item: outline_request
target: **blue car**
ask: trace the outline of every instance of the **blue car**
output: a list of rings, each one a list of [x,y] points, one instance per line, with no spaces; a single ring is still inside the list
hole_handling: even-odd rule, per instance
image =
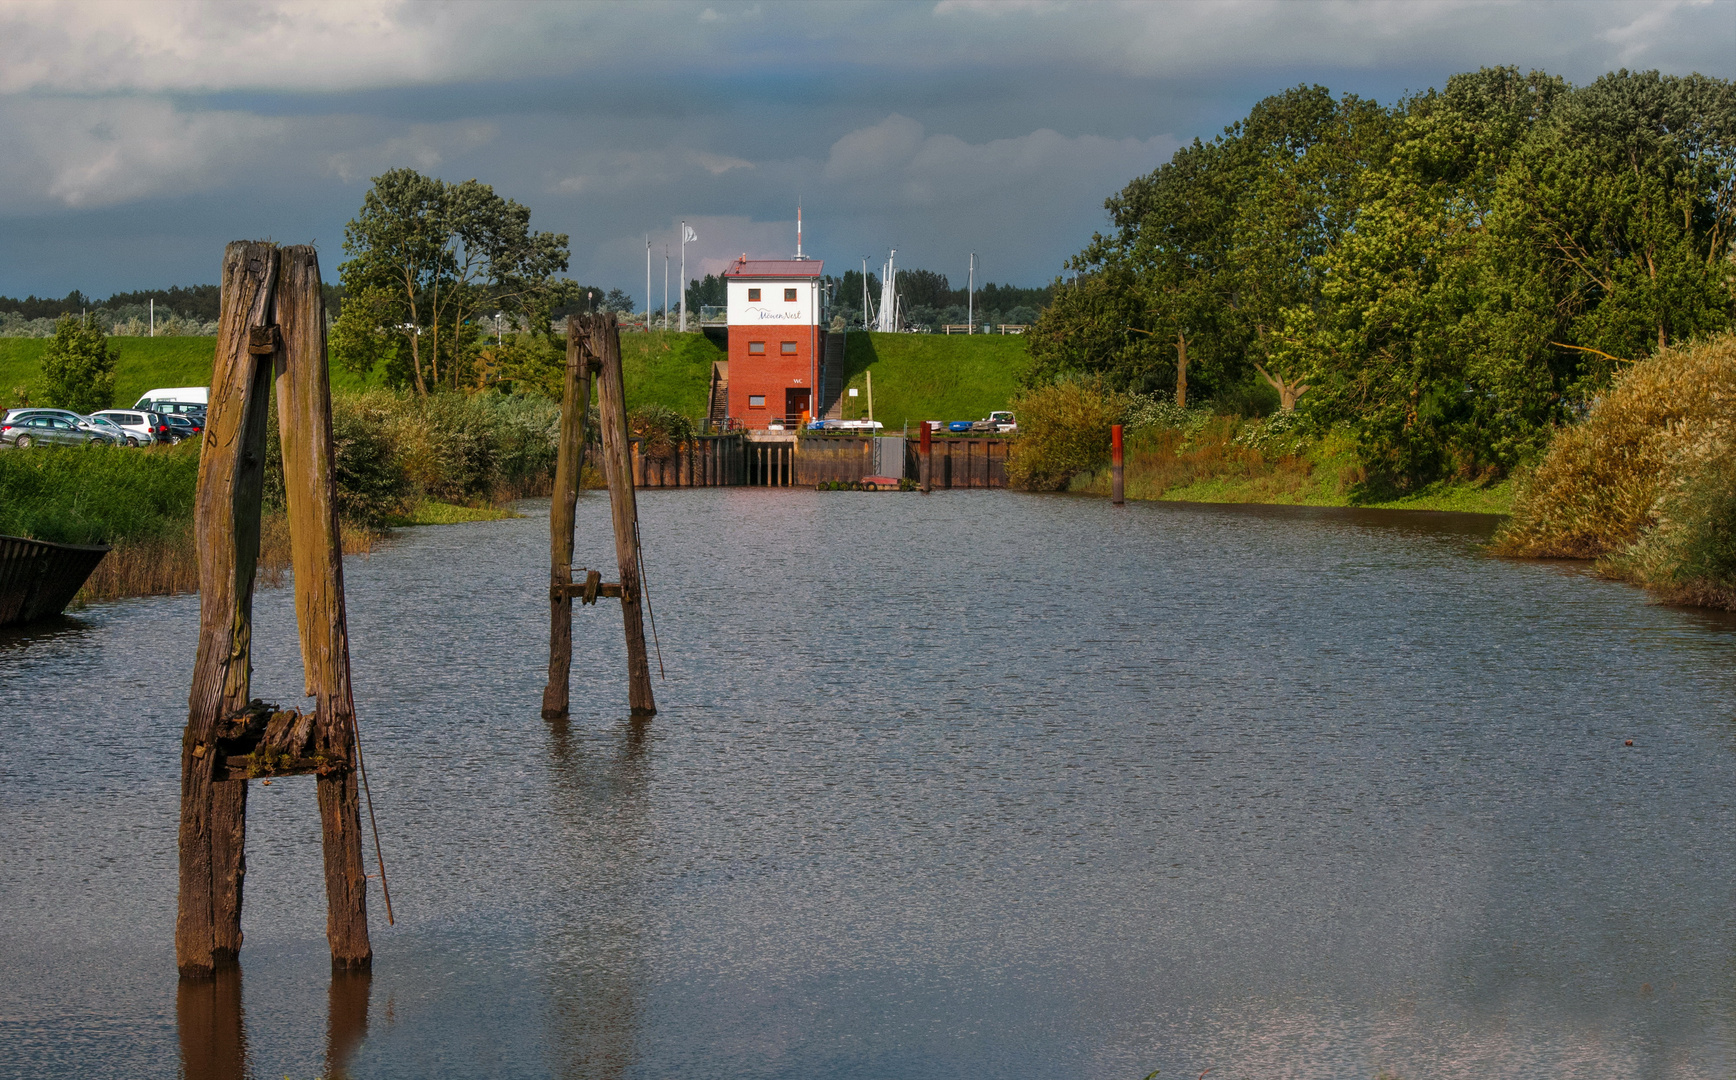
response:
[[[972,421],[953,421],[948,424],[948,431],[958,433],[969,433],[972,429]]]

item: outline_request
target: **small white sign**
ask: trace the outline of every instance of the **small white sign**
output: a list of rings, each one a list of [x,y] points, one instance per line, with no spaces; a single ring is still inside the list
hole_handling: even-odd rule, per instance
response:
[[[855,388],[850,388],[848,392],[848,396],[853,397],[858,397],[858,390]]]

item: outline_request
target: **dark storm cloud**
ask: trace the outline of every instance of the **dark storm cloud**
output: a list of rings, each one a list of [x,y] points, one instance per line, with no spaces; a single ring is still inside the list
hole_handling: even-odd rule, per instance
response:
[[[684,216],[702,235],[688,250],[690,272],[716,268],[737,254],[780,254],[793,247],[794,203],[803,201],[810,250],[841,268],[898,247],[901,262],[959,275],[973,250],[991,280],[1046,281],[1102,222],[1102,198],[1194,136],[1209,137],[1265,95],[1305,81],[1388,100],[1484,64],[1538,67],[1583,83],[1619,66],[1729,76],[1736,43],[1736,5],[1649,3],[977,3],[869,4],[451,5],[352,0],[342,3],[15,5],[0,13],[0,293],[94,291],[211,280],[223,242],[243,235],[318,242],[334,275],[343,229],[373,174],[401,164],[455,180],[475,176],[533,207],[536,226],[572,234],[573,277],[643,293],[645,233],[660,247]]]

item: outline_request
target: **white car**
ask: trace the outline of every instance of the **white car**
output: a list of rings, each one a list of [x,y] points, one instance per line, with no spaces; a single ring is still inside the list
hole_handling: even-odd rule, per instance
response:
[[[102,419],[122,430],[126,446],[151,445],[159,441],[169,441],[170,433],[166,423],[159,414],[152,411],[111,409],[92,414],[92,419]]]

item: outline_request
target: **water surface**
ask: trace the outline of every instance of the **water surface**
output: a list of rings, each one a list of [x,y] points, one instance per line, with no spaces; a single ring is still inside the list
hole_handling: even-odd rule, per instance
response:
[[[578,608],[573,720],[552,726],[537,716],[546,658],[546,503],[517,520],[405,531],[380,553],[347,562],[357,700],[399,923],[370,895],[376,959],[371,983],[333,985],[328,972],[317,815],[307,778],[251,787],[243,967],[230,985],[180,990],[172,956],[179,749],[198,613],[192,596],[106,604],[0,643],[0,1073],[24,1076],[175,1076],[184,1045],[203,1046],[196,1070],[308,1078],[345,1059],[353,1077],[1146,1077],[1376,1077],[1728,1077],[1736,1068],[1732,986],[1736,640],[1728,620],[1664,606],[1567,566],[1497,561],[1479,553],[1491,519],[1459,515],[1141,504],[965,491],[919,495],[713,489],[643,492],[640,503],[663,666],[655,720],[627,721],[619,608]],[[259,593],[255,694],[292,703],[301,688],[290,591]],[[606,500],[581,499],[578,562],[609,565]]]

